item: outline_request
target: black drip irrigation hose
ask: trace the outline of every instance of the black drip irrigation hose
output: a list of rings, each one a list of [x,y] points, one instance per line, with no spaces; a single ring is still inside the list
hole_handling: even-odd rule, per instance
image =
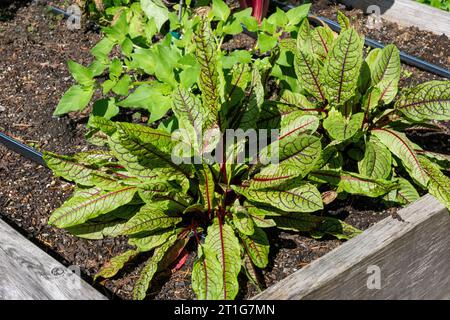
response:
[[[65,19],[66,18],[69,18],[71,15],[69,13],[62,9],[60,9],[56,7],[52,6],[48,6],[49,10],[53,13],[59,15],[63,15]]]
[[[33,148],[22,143],[0,132],[0,143],[4,144],[9,149],[41,165],[46,166],[45,162],[42,157],[42,154]],[[401,61],[407,64],[436,75],[450,79],[450,71],[446,69],[430,63],[408,54],[401,51],[400,54]],[[313,21],[317,19],[322,21],[328,25],[334,32],[340,32],[340,27],[338,23],[324,17],[316,16],[309,16]],[[384,48],[383,44],[374,40],[366,38],[365,41],[366,46],[373,48]],[[70,14],[63,10],[52,6],[48,6],[53,13],[62,15],[66,18],[70,17]],[[286,11],[296,7],[293,5],[285,4],[275,0],[272,1],[276,4],[279,5],[282,10]],[[256,34],[244,29],[245,33],[252,37],[256,37]]]

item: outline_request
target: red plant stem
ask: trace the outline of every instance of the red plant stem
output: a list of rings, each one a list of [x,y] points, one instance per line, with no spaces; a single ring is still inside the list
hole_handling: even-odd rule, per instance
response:
[[[263,1],[265,0],[252,0],[252,4],[253,12],[252,11],[253,16],[257,19],[260,24],[261,22],[264,8],[264,4]]]
[[[240,7],[241,9],[245,9],[251,7],[252,9],[252,15],[257,19],[258,23],[261,23],[262,19],[267,15],[269,4],[269,0],[239,0]]]

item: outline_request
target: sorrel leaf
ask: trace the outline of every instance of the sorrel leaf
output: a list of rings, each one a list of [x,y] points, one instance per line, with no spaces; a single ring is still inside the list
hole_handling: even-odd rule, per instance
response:
[[[344,103],[352,97],[355,93],[362,61],[362,57],[363,41],[357,32],[351,28],[341,33],[335,42],[328,55],[320,74],[321,82],[325,83],[325,95],[328,101],[332,104],[339,105]]]
[[[428,177],[425,171],[419,161],[417,154],[415,153],[411,143],[403,134],[389,129],[372,129],[372,134],[378,138],[392,153],[400,159],[413,178],[419,183],[424,186],[426,186],[428,182]]]
[[[407,91],[400,97],[395,106],[397,110],[401,112],[406,117],[414,121],[433,120],[450,120],[450,81],[431,81],[419,85]]]

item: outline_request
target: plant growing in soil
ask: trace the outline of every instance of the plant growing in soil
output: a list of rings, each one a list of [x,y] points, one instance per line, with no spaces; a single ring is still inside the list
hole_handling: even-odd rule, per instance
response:
[[[143,299],[156,272],[169,268],[175,268],[184,262],[186,245],[190,242],[196,246],[197,253],[192,272],[192,286],[199,299],[234,299],[239,291],[238,276],[243,270],[252,282],[259,283],[255,267],[264,268],[268,265],[269,242],[264,229],[270,227],[307,232],[318,238],[326,234],[345,239],[357,234],[358,230],[336,219],[312,214],[323,209],[322,195],[314,185],[304,180],[320,160],[322,148],[321,139],[316,132],[320,119],[315,115],[306,114],[300,109],[280,117],[277,124],[268,120],[262,109],[264,104],[270,105],[273,112],[283,112],[282,106],[265,98],[266,76],[271,67],[267,59],[258,59],[251,63],[238,63],[228,70],[220,66],[220,49],[207,20],[203,19],[197,26],[194,36],[195,57],[200,65],[200,76],[195,89],[178,86],[171,93],[173,112],[179,129],[172,132],[124,122],[115,122],[99,117],[92,117],[90,124],[100,131],[110,150],[81,153],[71,157],[46,153],[44,157],[49,167],[59,176],[76,183],[77,187],[72,197],[53,213],[49,221],[51,225],[66,229],[77,236],[93,239],[126,235],[134,248],[112,259],[98,272],[97,277],[113,278],[128,261],[141,253],[153,252],[141,272],[134,291],[135,299]],[[279,128],[279,135],[253,150],[251,144],[256,141],[245,135],[230,139],[226,129],[250,130]],[[263,131],[254,131],[258,141],[268,140]],[[269,163],[274,154],[279,155],[279,163]]]
[[[443,129],[437,121],[450,120],[450,81],[432,81],[421,84],[413,88],[398,88],[401,69],[399,50],[393,45],[389,45],[384,48],[370,51],[364,59],[364,39],[350,25],[349,20],[340,12],[338,17],[343,31],[336,38],[328,27],[311,28],[306,19],[301,26],[297,39],[287,39],[282,43],[284,50],[291,53],[293,64],[303,95],[296,93],[296,98],[292,100],[292,94],[280,97],[287,106],[304,106],[305,111],[321,118],[324,147],[321,159],[307,178],[321,185],[332,185],[339,194],[357,194],[373,197],[382,197],[386,201],[403,204],[418,200],[420,191],[427,190],[444,204],[450,208],[450,180],[443,172],[449,169],[450,156],[426,151],[408,139],[405,132],[411,129],[422,127]]]
[[[221,0],[215,0],[211,8],[203,7],[196,9],[185,8],[179,21],[177,13],[160,6],[157,11],[145,1],[135,2],[129,7],[120,7],[115,11],[112,25],[103,28],[104,37],[91,51],[96,60],[86,67],[70,60],[69,70],[77,83],[68,89],[61,99],[53,115],[60,116],[72,112],[82,111],[86,109],[95,93],[99,91],[100,98],[94,101],[91,114],[109,119],[119,115],[120,109],[129,109],[149,113],[148,122],[152,123],[163,118],[171,107],[171,91],[180,85],[187,89],[194,87],[200,72],[200,66],[194,55],[195,47],[192,40],[193,31],[200,20],[197,11],[213,22],[213,33],[220,45],[233,35],[242,33],[244,25],[248,31],[254,32],[259,36],[256,45],[252,50],[239,50],[221,51],[220,62],[227,70],[238,62],[250,62],[253,56],[263,56],[276,46],[277,40],[283,32],[296,32],[301,21],[308,15],[309,5],[301,6],[288,12],[278,11],[266,19],[259,25],[255,18],[251,16],[251,8],[231,14],[230,8]]]

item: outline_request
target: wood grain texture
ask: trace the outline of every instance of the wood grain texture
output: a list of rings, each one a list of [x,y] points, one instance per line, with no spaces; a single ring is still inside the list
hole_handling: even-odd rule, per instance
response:
[[[444,34],[450,37],[450,13],[412,0],[341,0],[341,2],[352,7],[361,9],[366,13],[372,13],[367,11],[367,8],[372,5],[376,5],[380,7],[382,17],[389,21],[397,23],[404,26],[415,26],[420,29],[430,31],[439,35]]]
[[[450,215],[446,208],[430,195],[426,195],[411,205],[399,211],[402,221],[389,217],[381,221],[354,238],[322,257],[257,295],[254,299],[442,299],[450,299]],[[370,275],[368,271],[368,266],[379,266],[381,273],[381,289],[368,289],[367,282]]]
[[[12,228],[0,219],[0,300],[104,300],[107,298],[89,285],[70,270],[51,257]]]

